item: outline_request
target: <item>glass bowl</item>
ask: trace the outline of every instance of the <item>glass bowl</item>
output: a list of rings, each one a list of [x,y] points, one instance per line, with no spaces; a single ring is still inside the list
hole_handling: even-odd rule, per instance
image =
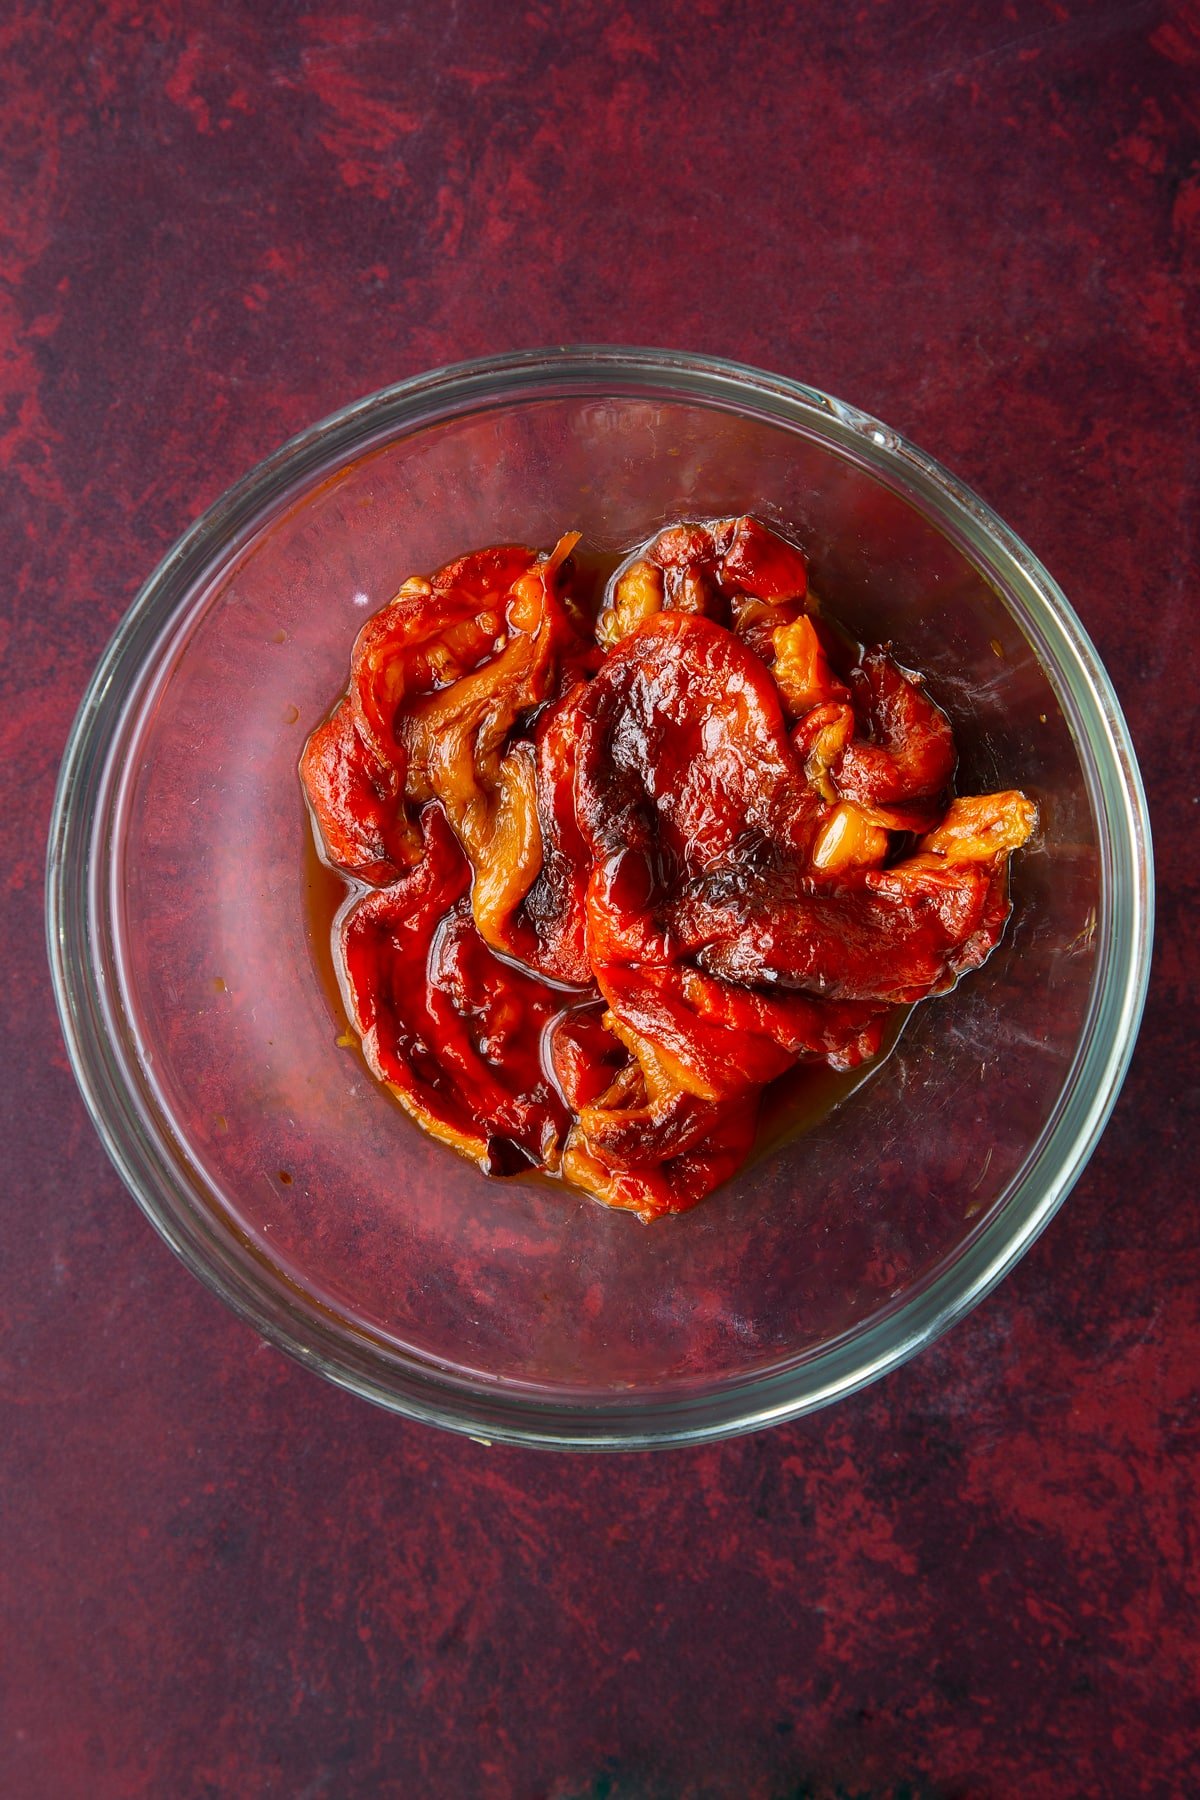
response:
[[[178,543],[135,600],[85,696],[64,760],[49,845],[48,930],[58,1002],[76,1077],[114,1163],[150,1219],[189,1267],[275,1344],[374,1402],[481,1438],[614,1449],[702,1440],[783,1420],[841,1397],[908,1358],[982,1297],[1026,1249],[1078,1178],[1113,1104],[1131,1052],[1147,980],[1152,904],[1148,827],[1139,775],[1113,689],[1074,613],[1038,561],[973,493],[875,419],[795,382],[712,359],[643,350],[593,348],[518,354],[433,372],[360,401],[297,437],[232,489]],[[576,528],[598,552],[624,551],[670,519],[749,511],[785,525],[808,548],[815,587],[853,631],[922,670],[957,728],[964,792],[1020,785],[1042,808],[1039,844],[1016,858],[1011,927],[996,954],[949,996],[914,1010],[892,1055],[832,1113],[768,1150],[695,1212],[648,1227],[546,1180],[494,1182],[416,1128],[366,1071],[325,973],[330,878],[313,859],[296,767],[305,736],[344,688],[354,633],[407,575],[501,538],[543,545]]]

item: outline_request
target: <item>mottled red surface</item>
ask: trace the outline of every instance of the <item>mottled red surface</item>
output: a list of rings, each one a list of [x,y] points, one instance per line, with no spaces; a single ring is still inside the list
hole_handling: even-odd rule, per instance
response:
[[[1196,269],[1200,219],[1200,14],[1195,7],[1105,4],[645,5],[301,6],[16,3],[0,17],[0,457],[4,555],[0,735],[9,769],[0,832],[6,969],[0,1332],[0,1792],[17,1800],[219,1795],[676,1797],[1168,1795],[1194,1791],[1200,1747],[1196,1495],[1200,1321],[1196,1124]],[[1072,596],[1120,684],[1149,785],[1161,873],[1159,951],[1147,1022],[1115,1120],[1069,1205],[1005,1285],[947,1339],[879,1387],[797,1425],[704,1451],[583,1461],[478,1446],[378,1414],[266,1349],[175,1263],[118,1184],[77,1099],[50,1007],[41,941],[42,851],[56,765],[89,670],[140,580],[195,513],[285,435],[350,397],[452,357],[589,336],[722,352],[805,378],[870,408],[942,456],[1027,537]]]

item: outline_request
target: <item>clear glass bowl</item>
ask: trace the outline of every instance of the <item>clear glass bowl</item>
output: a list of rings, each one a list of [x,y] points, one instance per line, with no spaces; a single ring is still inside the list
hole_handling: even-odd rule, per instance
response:
[[[802,385],[724,362],[662,352],[598,348],[521,354],[434,372],[361,401],[300,435],[236,486],[190,530],[144,587],[108,650],[80,711],[63,764],[49,850],[48,929],[59,1007],[78,1081],[113,1161],[145,1212],[187,1265],[267,1337],[339,1383],[400,1412],[487,1438],[596,1449],[681,1443],[758,1427],[828,1403],[896,1366],[978,1301],[1025,1250],[1077,1179],[1113,1105],[1136,1035],[1149,961],[1152,882],[1144,793],[1113,689],[1074,613],[1038,561],[970,491],[876,420]],[[420,1132],[374,1082],[343,1030],[317,944],[325,899],[311,855],[296,766],[306,733],[343,689],[355,630],[407,575],[499,538],[546,544],[573,528],[598,550],[625,550],[669,519],[752,510],[790,527],[810,550],[816,587],[860,638],[892,641],[955,719],[965,790],[1020,785],[1041,804],[1041,843],[1016,859],[1011,928],[997,953],[950,996],[916,1009],[895,1051],[860,1089],[807,1134],[775,1147],[693,1213],[648,1227],[545,1181],[495,1183]]]

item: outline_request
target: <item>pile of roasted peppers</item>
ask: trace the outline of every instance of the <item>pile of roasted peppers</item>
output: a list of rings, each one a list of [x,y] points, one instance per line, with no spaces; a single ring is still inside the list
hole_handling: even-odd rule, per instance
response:
[[[994,948],[1008,918],[1007,859],[1035,828],[1035,808],[1020,792],[950,798],[957,757],[949,723],[920,681],[882,648],[857,646],[821,616],[800,550],[752,517],[668,527],[611,578],[597,617],[579,605],[570,535],[548,553],[492,546],[408,582],[363,628],[354,647],[349,692],[307,742],[301,772],[326,859],[360,886],[341,915],[336,950],[344,992],[369,1065],[424,1128],[499,1176],[540,1168],[645,1219],[689,1208],[736,1170],[752,1148],[762,1088],[803,1060],[849,1069],[879,1053],[893,1009],[947,989]]]

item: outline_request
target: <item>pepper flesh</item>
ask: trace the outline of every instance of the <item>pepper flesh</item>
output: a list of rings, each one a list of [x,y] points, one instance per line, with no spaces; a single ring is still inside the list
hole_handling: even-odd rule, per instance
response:
[[[952,798],[956,757],[951,726],[920,680],[883,646],[858,647],[823,618],[797,545],[751,516],[667,527],[615,572],[593,623],[576,594],[572,533],[545,555],[517,546],[492,546],[409,582],[358,634],[347,693],[307,743],[300,771],[325,858],[358,886],[341,918],[336,954],[366,1060],[421,1125],[496,1175],[539,1168],[646,1219],[689,1208],[738,1169],[752,1149],[762,1089],[804,1060],[849,1070],[878,1055],[897,1007],[945,991],[993,950],[1008,918],[1007,861],[1036,828],[1036,807],[1020,792]]]

